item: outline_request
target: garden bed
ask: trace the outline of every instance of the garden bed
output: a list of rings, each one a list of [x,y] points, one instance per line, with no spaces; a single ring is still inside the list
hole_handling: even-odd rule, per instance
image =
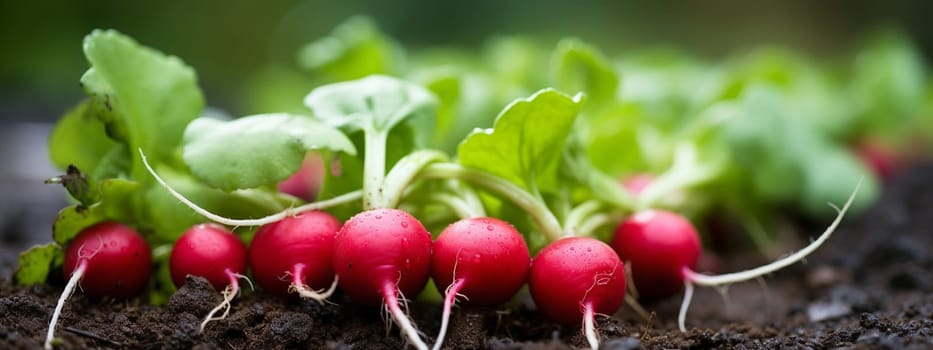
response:
[[[859,217],[847,217],[839,231],[805,264],[798,264],[766,278],[765,288],[751,281],[729,287],[727,299],[712,289],[699,289],[687,318],[688,333],[677,331],[676,316],[680,301],[678,296],[646,307],[656,312],[656,320],[648,322],[626,307],[611,318],[602,317],[597,320],[605,349],[663,348],[906,348],[925,349],[933,347],[933,196],[933,164],[912,169],[894,180],[874,207]],[[334,298],[335,304],[319,305],[311,301],[283,300],[258,293],[238,298],[228,319],[209,324],[204,335],[196,334],[202,317],[220,300],[220,295],[201,279],[189,279],[166,306],[151,306],[139,301],[91,300],[77,292],[65,308],[57,336],[62,340],[61,349],[115,348],[212,348],[255,349],[259,348],[354,349],[404,348],[403,339],[380,310],[359,307],[341,297]],[[510,306],[481,309],[462,307],[455,310],[445,349],[577,348],[587,346],[578,326],[559,326],[546,320],[534,311],[529,296],[522,292]],[[30,287],[13,286],[7,275],[0,282],[0,349],[33,349],[41,347],[53,308],[64,285],[61,281]],[[417,325],[430,339],[439,327],[440,305],[414,301],[409,310]],[[725,255],[723,264],[726,269],[745,267],[762,262]]]

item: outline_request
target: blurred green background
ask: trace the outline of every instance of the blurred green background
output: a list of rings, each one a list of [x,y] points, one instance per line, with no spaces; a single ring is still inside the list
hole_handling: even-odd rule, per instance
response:
[[[195,68],[210,104],[226,109],[236,115],[243,110],[244,83],[261,67],[271,62],[294,66],[296,50],[303,44],[327,34],[333,27],[356,13],[370,16],[385,32],[410,48],[437,46],[479,47],[483,40],[495,35],[526,34],[555,42],[558,37],[574,35],[596,44],[609,53],[660,44],[670,44],[711,59],[762,44],[778,44],[823,56],[845,55],[865,33],[879,26],[894,25],[910,35],[928,60],[933,54],[933,32],[929,23],[933,2],[920,0],[878,1],[641,1],[531,1],[486,0],[462,2],[412,0],[404,1],[352,1],[330,2],[311,0],[261,1],[168,1],[148,2],[97,0],[93,1],[3,1],[0,6],[0,119],[9,122],[53,121],[85,95],[76,84],[87,66],[81,51],[81,38],[95,28],[115,28],[135,38],[141,43],[178,56]]]

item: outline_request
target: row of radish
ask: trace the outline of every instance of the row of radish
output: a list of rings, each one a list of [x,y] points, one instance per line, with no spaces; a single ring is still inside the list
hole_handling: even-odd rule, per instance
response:
[[[223,301],[203,319],[201,330],[211,321],[226,318],[249,265],[256,282],[267,292],[283,296],[293,292],[322,303],[339,286],[356,303],[385,306],[412,345],[419,349],[429,348],[402,309],[401,299],[419,294],[430,276],[444,295],[443,320],[434,348],[442,346],[452,307],[458,296],[475,305],[498,305],[510,300],[525,282],[541,314],[561,324],[583,323],[583,331],[592,348],[598,348],[599,339],[594,326],[596,314],[614,315],[626,297],[625,262],[629,264],[640,295],[651,298],[668,296],[687,286],[686,308],[693,283],[716,285],[751,279],[798,261],[824,241],[837,225],[848,203],[832,226],[816,241],[801,252],[751,272],[737,275],[709,276],[694,273],[701,246],[695,229],[686,219],[672,212],[648,210],[632,215],[617,226],[611,246],[590,237],[566,237],[550,243],[532,260],[523,237],[508,222],[488,217],[465,218],[450,225],[434,241],[419,220],[403,210],[381,208],[364,211],[342,224],[326,211],[309,211],[261,226],[248,248],[232,232],[217,224],[203,224],[190,228],[176,242],[170,258],[171,277],[176,286],[183,285],[187,274],[205,277],[217,290],[223,290]],[[126,298],[140,294],[148,282],[152,262],[148,244],[133,228],[114,222],[103,222],[90,227],[77,236],[66,251],[65,274],[71,278],[57,306],[49,328],[46,348],[52,347],[54,328],[64,303],[78,283],[88,296]],[[683,329],[684,308],[679,319]]]

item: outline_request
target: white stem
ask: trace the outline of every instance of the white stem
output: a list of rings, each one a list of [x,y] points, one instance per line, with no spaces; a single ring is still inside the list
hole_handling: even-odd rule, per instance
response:
[[[545,203],[524,189],[507,180],[480,170],[464,167],[455,163],[434,163],[424,167],[418,177],[423,178],[435,178],[446,179],[455,178],[479,185],[485,189],[496,193],[512,201],[534,219],[540,229],[547,237],[549,241],[554,241],[560,238],[563,234],[560,223],[554,215],[547,207]]]
[[[297,207],[287,209],[279,213],[256,219],[233,219],[224,217],[213,213],[197,205],[172,188],[169,184],[162,179],[149,164],[145,155],[141,149],[139,149],[142,161],[146,168],[159,184],[178,200],[197,213],[215,222],[230,226],[259,226],[279,221],[287,217],[296,215],[305,212],[324,209],[357,200],[361,198],[363,193],[359,190],[351,192],[326,200],[307,204]]]
[[[464,219],[469,218],[482,217],[483,213],[471,207],[467,201],[451,194],[443,192],[436,192],[428,195],[428,199],[445,205],[450,209],[454,211],[459,218]]]
[[[447,332],[452,306],[456,303],[456,298],[465,281],[464,279],[459,279],[455,281],[447,288],[444,301],[442,314],[441,327],[432,350],[440,350]]]
[[[589,345],[592,350],[599,350],[599,337],[596,330],[595,323],[595,313],[591,304],[584,305],[584,333]]]
[[[396,285],[389,283],[387,283],[383,290],[385,305],[396,323],[400,328],[402,333],[406,336],[408,342],[418,350],[430,350],[426,344],[420,337],[417,331],[405,313],[401,309],[396,293]]]
[[[686,315],[693,296],[694,288],[693,284],[689,281],[685,280],[685,291],[684,298],[681,305],[678,315],[678,326],[681,332],[686,332],[685,321]]]
[[[48,329],[44,346],[45,350],[50,350],[53,348],[54,330],[63,308],[66,301],[74,292],[79,282],[83,276],[87,268],[87,259],[81,259],[73,272],[60,297],[52,316]]]
[[[698,273],[686,268],[683,271],[685,279],[699,285],[708,286],[716,286],[751,280],[764,275],[772,273],[797,262],[804,258],[816,250],[829,238],[839,225],[845,213],[848,209],[853,201],[862,183],[861,178],[844,206],[840,209],[833,206],[838,212],[837,216],[830,226],[814,241],[799,251],[786,257],[765,265],[756,268],[734,273],[710,276]]]
[[[364,148],[363,195],[363,210],[386,207],[385,198],[383,193],[384,181],[386,173],[385,164],[386,150],[386,143],[388,135],[388,131],[380,131],[372,128],[364,130]]]

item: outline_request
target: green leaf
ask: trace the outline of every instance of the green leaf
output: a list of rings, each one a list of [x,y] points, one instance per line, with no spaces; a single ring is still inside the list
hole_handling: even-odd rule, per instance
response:
[[[83,229],[106,219],[102,212],[98,206],[85,207],[81,205],[72,205],[61,210],[58,214],[52,228],[54,241],[65,247],[69,241],[79,234]]]
[[[308,117],[284,114],[263,114],[245,117],[231,121],[224,121],[208,118],[199,118],[191,123],[185,133],[184,160],[196,177],[212,187],[227,190],[250,188],[274,184],[289,177],[299,169],[308,150],[328,150],[355,154],[356,150],[348,138],[339,131]]]
[[[71,165],[89,172],[96,168],[101,158],[117,144],[106,135],[105,125],[94,115],[91,100],[85,100],[69,111],[60,119],[51,132],[48,146],[50,159],[54,165],[60,169],[66,169]]]
[[[57,256],[63,255],[63,251],[61,250],[60,246],[54,243],[50,243],[43,245],[37,245],[20,254],[18,261],[19,265],[13,277],[15,281],[18,285],[31,285],[45,282],[53,263]]]
[[[578,39],[570,38],[560,41],[551,58],[551,81],[553,86],[563,91],[578,92],[583,92],[597,104],[603,104],[614,100],[619,83],[619,77],[606,57],[595,47],[585,43]]]
[[[300,49],[298,56],[298,62],[301,67],[323,76],[327,81],[340,81],[357,79],[374,74],[397,74],[403,60],[403,52],[393,40],[385,35],[379,29],[368,17],[352,17],[334,29],[331,35],[317,40],[306,45]]]
[[[142,46],[130,38],[112,30],[95,30],[84,39],[84,51],[91,67],[80,80],[91,97],[112,138],[126,142],[131,150],[143,148],[154,162],[172,158],[175,147],[180,143],[185,126],[200,114],[204,105],[202,93],[197,85],[195,72],[179,59]],[[133,151],[136,178],[142,178],[145,171],[138,160],[138,155]]]
[[[474,131],[460,145],[458,151],[459,162],[465,166],[480,169],[492,173],[532,191],[553,189],[557,186],[556,179],[557,166],[565,142],[571,130],[580,107],[580,95],[572,97],[552,89],[544,89],[525,99],[517,100],[505,108],[497,118],[494,128]]]
[[[387,76],[374,75],[357,80],[326,85],[315,89],[305,99],[305,103],[313,112],[315,116],[330,125],[351,130],[367,129],[386,132],[402,121],[417,114],[427,112],[436,106],[437,101],[433,94],[421,86]]]
[[[92,188],[85,173],[81,172],[78,168],[73,165],[69,165],[66,170],[66,174],[44,180],[46,184],[62,184],[68,192],[70,196],[82,204],[86,206],[93,204],[98,200],[98,193],[96,188]]]

